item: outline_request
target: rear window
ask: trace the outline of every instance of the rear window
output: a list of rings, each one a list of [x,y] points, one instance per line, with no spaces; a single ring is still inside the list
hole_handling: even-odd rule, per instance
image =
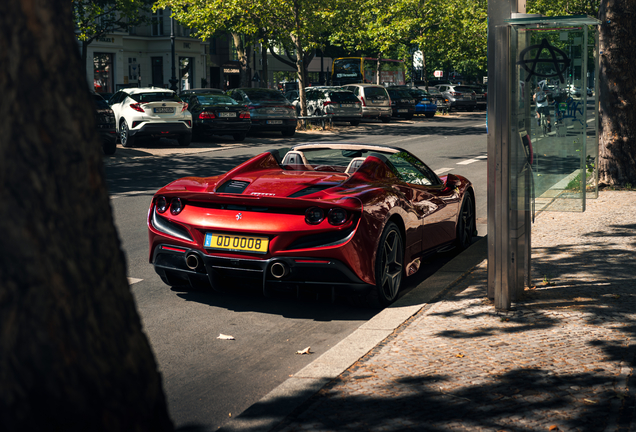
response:
[[[223,95],[219,95],[213,94],[215,95],[198,95],[197,100],[202,106],[221,105],[228,105],[235,106],[239,105],[236,101],[228,96]]]
[[[329,96],[332,101],[335,102],[358,102],[358,98],[351,92],[345,91],[332,91],[334,92],[329,92]]]
[[[146,93],[142,93],[132,94],[128,96],[137,102],[147,103],[148,102],[166,101],[175,102],[181,102],[181,100],[175,93],[171,92],[150,92]]]
[[[395,90],[389,89],[388,91],[389,95],[393,98],[411,98],[411,96],[408,91],[404,90]]]
[[[417,97],[421,98],[429,96],[429,95],[426,91],[418,89],[410,89],[412,90],[408,90],[409,94],[413,97]]]
[[[471,92],[476,91],[472,88],[467,86],[456,86],[454,89],[454,91],[459,92]]]
[[[385,98],[387,97],[387,93],[385,89],[381,87],[367,87],[365,88],[364,89],[364,93],[367,98],[371,98],[380,97]]]

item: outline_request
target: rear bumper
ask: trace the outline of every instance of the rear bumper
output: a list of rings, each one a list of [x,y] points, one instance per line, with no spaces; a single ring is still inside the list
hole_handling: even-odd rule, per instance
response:
[[[251,127],[251,122],[217,122],[215,123],[202,121],[194,123],[194,133],[205,135],[231,135],[237,133],[247,133]]]
[[[361,294],[372,288],[361,280],[342,261],[326,258],[304,257],[279,257],[262,260],[229,258],[206,255],[195,249],[187,249],[183,252],[175,251],[173,247],[166,245],[169,249],[164,249],[162,245],[158,245],[153,253],[152,262],[156,272],[167,285],[181,285],[188,284],[193,286],[208,285],[214,286],[220,283],[218,278],[227,277],[252,281],[262,286],[264,291],[277,287],[294,286],[300,285],[329,289],[336,287],[340,293]],[[190,267],[186,263],[186,257],[190,257]],[[191,266],[194,260],[199,264],[195,267]]]
[[[278,124],[271,124],[267,122],[271,121],[275,119],[256,119],[252,116],[250,131],[278,131],[290,129],[295,129],[297,125],[297,119],[282,119],[282,123]]]
[[[362,116],[365,118],[392,117],[392,108],[389,106],[386,107],[364,107],[362,111]]]
[[[188,127],[185,122],[173,122],[169,123],[146,123],[137,129],[129,129],[130,136],[139,137],[148,136],[167,137],[187,135],[191,135],[192,131],[191,127]]]

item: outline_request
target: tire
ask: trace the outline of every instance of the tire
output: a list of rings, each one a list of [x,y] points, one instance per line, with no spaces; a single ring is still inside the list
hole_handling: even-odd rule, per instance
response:
[[[128,148],[133,146],[136,139],[132,136],[130,136],[130,132],[126,121],[125,119],[121,121],[120,128],[119,127],[120,135],[120,140],[123,147],[127,147]]]
[[[390,121],[390,117],[381,117],[380,120],[384,123],[389,123]]]
[[[473,236],[475,232],[476,221],[475,218],[475,213],[471,197],[469,193],[466,193],[463,200],[460,213],[458,217],[458,221],[456,231],[456,247],[462,250],[464,250],[469,247],[472,243]]]
[[[359,125],[360,123],[360,121],[351,121],[350,124],[351,126],[355,126],[354,127]]]
[[[282,135],[287,137],[291,137],[294,136],[295,132],[295,128],[289,128],[281,131]]]
[[[237,133],[233,135],[233,139],[238,142],[244,141],[246,137],[246,134],[244,133]]]
[[[406,120],[411,120],[413,119],[413,115],[407,115],[403,118]]]
[[[404,274],[404,243],[401,232],[397,225],[393,222],[389,222],[382,233],[376,255],[375,270],[376,285],[371,291],[368,298],[369,304],[373,307],[386,307],[396,300]]]
[[[436,113],[425,113],[425,117],[428,118],[433,118],[435,114]]]
[[[105,155],[111,155],[115,153],[117,148],[116,144],[116,140],[114,140],[107,142],[103,143],[103,151]]]
[[[191,133],[186,135],[183,135],[179,136],[178,140],[179,146],[184,147],[190,146],[192,137]]]

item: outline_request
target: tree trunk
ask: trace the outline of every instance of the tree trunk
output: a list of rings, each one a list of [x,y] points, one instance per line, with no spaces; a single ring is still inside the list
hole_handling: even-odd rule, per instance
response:
[[[300,7],[297,1],[293,1],[293,12],[295,25],[297,30],[297,34],[292,34],[291,37],[296,49],[296,66],[299,83],[299,97],[301,112],[301,116],[308,116],[307,109],[305,86],[306,86],[306,79],[304,57],[304,53],[302,43],[300,36],[301,32],[300,31],[301,24],[300,23]]]
[[[382,57],[382,53],[378,53],[377,63],[376,67],[376,71],[375,84],[381,84],[381,67],[382,63],[381,61]]]
[[[69,0],[2,0],[0,7],[0,90],[4,101],[0,106],[0,201],[0,330],[0,431],[169,431],[173,429],[168,413],[157,366],[127,282],[125,259],[114,224],[104,175],[100,141],[95,132],[92,104],[73,32]]]
[[[262,88],[269,88],[269,79],[268,74],[269,76],[268,66],[267,45],[264,43],[262,43],[261,46],[262,71],[261,81],[260,83]]]
[[[241,66],[240,69],[240,77],[241,87],[250,87],[249,83],[247,58],[246,48],[240,33],[232,32],[231,34],[233,38],[234,44],[237,50],[238,60]]]
[[[599,97],[600,101],[599,154],[598,169],[600,185],[636,185],[636,92],[636,77],[633,72],[633,54],[636,50],[636,23],[633,19],[636,9],[636,4],[630,0],[603,0],[599,11],[600,27],[600,44]]]

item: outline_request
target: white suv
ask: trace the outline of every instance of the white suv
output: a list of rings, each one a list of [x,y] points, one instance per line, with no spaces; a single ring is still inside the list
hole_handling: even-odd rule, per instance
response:
[[[176,138],[181,146],[187,146],[191,143],[192,131],[192,115],[187,109],[188,105],[180,99],[174,91],[167,89],[152,87],[146,88],[126,88],[115,93],[108,102],[114,112],[119,139],[124,147],[132,147],[138,138],[147,137],[158,140],[162,137],[171,138]]]

